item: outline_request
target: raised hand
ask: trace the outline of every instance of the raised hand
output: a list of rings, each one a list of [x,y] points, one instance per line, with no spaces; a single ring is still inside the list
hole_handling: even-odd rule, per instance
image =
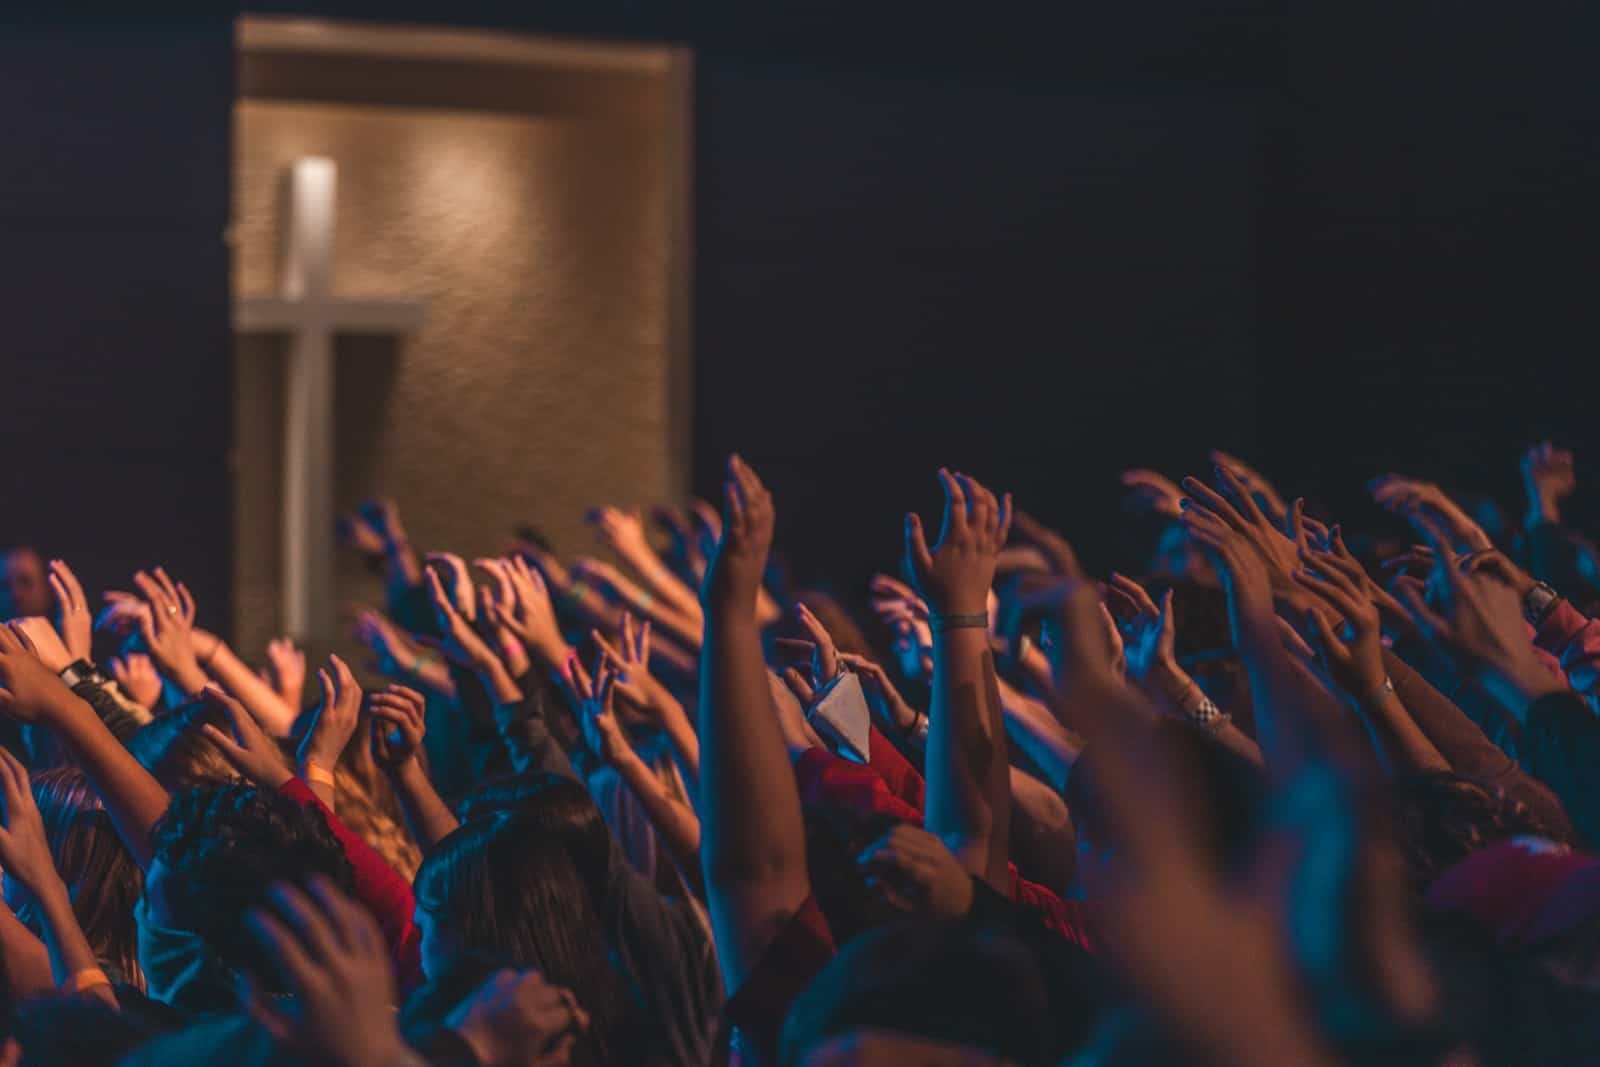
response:
[[[240,702],[227,695],[218,686],[211,684],[203,688],[200,699],[223,715],[227,729],[220,728],[212,723],[202,723],[201,732],[218,750],[240,776],[264,789],[277,789],[293,776],[275,742]]]
[[[1284,529],[1288,518],[1289,506],[1269,481],[1256,470],[1238,458],[1220,450],[1211,450],[1209,457],[1213,464],[1229,471],[1276,526],[1280,530]]]
[[[569,990],[549,984],[537,971],[517,972],[502,969],[453,1010],[445,1023],[468,1043],[480,1067],[567,1067],[577,1038],[590,1027],[590,1018]]]
[[[15,623],[0,625],[0,688],[0,714],[20,722],[47,720],[77,699],[58,676],[41,661],[27,632]]]
[[[3,803],[4,825],[0,829],[0,867],[37,898],[54,891],[66,892],[54,862],[39,810],[30,787],[27,770],[8,750],[0,749],[0,799]]]
[[[58,617],[57,622],[61,637],[73,661],[86,660],[90,657],[93,625],[93,621],[82,586],[73,572],[63,560],[51,561],[49,581],[56,598]]]
[[[903,823],[891,829],[866,849],[857,860],[869,888],[877,889],[889,903],[901,910],[949,920],[964,918],[971,908],[974,895],[973,879],[938,837],[919,827]]]
[[[321,691],[321,701],[312,714],[312,721],[298,750],[299,763],[312,775],[315,767],[331,773],[357,727],[362,703],[362,691],[353,674],[343,660],[335,655],[330,657],[327,668],[319,669],[317,676]]]
[[[504,620],[505,611],[501,606],[512,604],[514,597],[509,561],[495,558],[481,558],[474,563],[488,573],[494,581],[492,585],[477,588],[479,631],[490,641],[513,677],[519,677],[527,672],[531,664],[526,646],[512,628]]]
[[[603,654],[596,664],[592,681],[587,675],[576,671],[572,672],[574,687],[581,701],[580,710],[581,725],[586,744],[595,755],[608,764],[612,764],[633,751],[615,715],[615,693],[618,671]]]
[[[367,518],[358,511],[338,517],[337,530],[341,542],[351,549],[364,556],[374,557],[383,555],[386,550],[385,540]]]
[[[34,652],[47,669],[58,674],[73,662],[74,658],[48,620],[42,617],[34,616],[11,620],[11,624],[19,628],[28,636]]]
[[[935,613],[942,616],[974,616],[987,614],[987,599],[994,576],[996,555],[1005,542],[1011,526],[1012,510],[1010,494],[1001,499],[972,478],[941,469],[938,475],[946,493],[943,523],[937,543],[929,548],[920,516],[913,512],[906,516],[906,553],[920,593]]]
[[[1130,469],[1121,474],[1120,483],[1130,491],[1127,500],[1127,506],[1133,511],[1150,514],[1169,519],[1178,519],[1183,495],[1178,486],[1165,476],[1155,471],[1146,469]]]
[[[1159,607],[1140,584],[1115,572],[1107,585],[1107,603],[1118,623],[1123,640],[1127,677],[1141,687],[1161,681],[1162,676],[1179,673],[1175,653],[1175,632],[1172,616],[1172,591],[1167,590]]]
[[[1183,484],[1192,497],[1184,505],[1185,514],[1201,508],[1233,529],[1253,547],[1267,565],[1274,593],[1291,601],[1297,607],[1305,607],[1302,591],[1294,582],[1293,575],[1299,566],[1298,546],[1285,529],[1272,521],[1263,511],[1241,481],[1227,468],[1219,465],[1215,472],[1219,492],[1192,477],[1185,478]],[[1304,501],[1296,500],[1287,518],[1287,529],[1300,529]]]
[[[702,599],[720,598],[749,607],[754,612],[773,536],[775,517],[771,495],[752,468],[736,455],[728,460],[728,478],[724,488],[725,519],[702,588]]]
[[[1487,533],[1439,487],[1431,483],[1394,474],[1387,474],[1373,480],[1368,486],[1375,501],[1390,512],[1408,518],[1414,513],[1419,513],[1433,523],[1448,531],[1454,545],[1463,551],[1474,551],[1492,548],[1493,544]]]
[[[488,645],[459,610],[456,600],[447,592],[435,568],[431,566],[425,569],[425,585],[439,630],[443,634],[442,647],[446,655],[459,666],[472,670],[478,670],[498,661]]]
[[[139,616],[140,631],[151,656],[164,674],[189,698],[196,696],[207,683],[205,672],[201,669],[193,641],[194,601],[184,586],[171,580],[163,569],[157,567],[153,575],[140,571],[133,578],[147,601],[149,610]]]
[[[408,635],[385,616],[369,607],[357,609],[352,629],[353,638],[374,655],[373,668],[390,677],[408,677],[413,673],[412,666],[419,657],[421,649]]]
[[[620,632],[615,642],[610,641],[598,630],[591,630],[591,638],[604,654],[605,659],[617,672],[615,683],[619,695],[641,711],[654,717],[669,704],[681,707],[668,690],[649,671],[651,623],[647,620],[637,625],[631,614],[625,612],[622,617]]]
[[[637,510],[626,511],[615,507],[603,506],[589,512],[585,521],[593,528],[598,539],[610,547],[623,559],[630,559],[643,554],[654,554],[654,549],[649,542],[641,515]]]
[[[853,653],[839,653],[840,660],[856,674],[860,680],[869,708],[880,722],[897,733],[904,733],[913,729],[922,715],[905,700],[882,667],[870,659]]]
[[[393,769],[415,760],[422,747],[426,733],[425,698],[415,690],[399,685],[391,685],[372,694],[368,704],[372,719],[373,758],[382,766]]]
[[[1577,489],[1572,451],[1555,448],[1551,442],[1546,441],[1531,447],[1523,455],[1520,467],[1528,502],[1528,522],[1530,526],[1544,522],[1557,523],[1561,521],[1561,503]]]
[[[831,635],[803,603],[796,606],[795,617],[810,640],[780,638],[777,643],[779,648],[792,657],[797,656],[806,661],[809,668],[809,675],[803,690],[798,690],[791,681],[789,686],[804,703],[809,705],[816,691],[821,690],[842,672],[841,660]],[[784,672],[786,683],[793,668]]]
[[[372,915],[320,874],[308,880],[306,892],[281,882],[268,891],[271,908],[252,911],[246,926],[278,970],[279,986],[294,996],[294,1010],[288,1010],[253,991],[248,1011],[279,1043],[304,1059],[346,1067],[409,1063],[415,1059],[400,1037],[395,1019],[396,985],[387,942]]]
[[[149,656],[142,653],[131,652],[124,656],[112,658],[108,664],[111,675],[123,692],[132,700],[147,709],[153,709],[161,696],[161,678]]]
[[[1218,567],[1228,599],[1230,621],[1236,642],[1248,631],[1275,638],[1272,575],[1265,557],[1243,530],[1244,522],[1235,511],[1228,520],[1195,500],[1185,507],[1183,521],[1191,539],[1210,555]]]
[[[307,669],[305,653],[288,637],[279,637],[268,642],[266,653],[271,671],[270,680],[279,696],[287,706],[298,711],[301,705]]]
[[[1381,628],[1378,609],[1366,592],[1367,577],[1358,564],[1335,553],[1302,548],[1303,567],[1294,576],[1307,589],[1327,602],[1344,621],[1337,631],[1317,612],[1307,612],[1306,625],[1315,645],[1319,660],[1330,677],[1357,702],[1371,702],[1381,697],[1387,676],[1382,657]]]
[[[490,602],[491,622],[506,628],[532,652],[548,665],[560,663],[570,649],[561,632],[554,605],[542,574],[520,556],[499,561],[500,565],[495,573],[498,580]],[[487,565],[489,561],[479,560],[480,565]]]
[[[461,557],[450,552],[430,552],[426,554],[427,570],[433,572],[442,582],[442,588],[449,593],[450,601],[456,612],[470,622],[476,619],[478,600],[469,569]]]
[[[1486,567],[1465,568],[1443,529],[1421,517],[1413,518],[1435,554],[1435,569],[1429,580],[1440,595],[1439,611],[1428,606],[1419,587],[1409,584],[1396,588],[1423,637],[1457,659],[1465,669],[1478,673],[1519,718],[1534,698],[1565,687],[1537,659],[1528,636],[1517,591]]]

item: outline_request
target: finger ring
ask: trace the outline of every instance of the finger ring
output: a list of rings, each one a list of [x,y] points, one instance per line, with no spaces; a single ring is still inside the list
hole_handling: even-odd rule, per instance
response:
[[[167,610],[169,614],[174,615],[178,615],[178,608],[174,606],[168,606]]]

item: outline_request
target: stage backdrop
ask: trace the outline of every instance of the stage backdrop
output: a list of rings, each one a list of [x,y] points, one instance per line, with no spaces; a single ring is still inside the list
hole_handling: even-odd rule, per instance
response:
[[[639,504],[680,493],[686,485],[687,427],[677,401],[689,384],[676,365],[685,328],[675,287],[684,276],[681,92],[669,50],[541,46],[519,53],[516,40],[391,32],[341,31],[348,50],[312,56],[243,54],[235,147],[236,293],[265,294],[276,284],[282,174],[301,155],[327,156],[340,166],[332,290],[340,296],[402,296],[424,304],[426,325],[411,338],[349,337],[337,343],[337,504],[344,508],[375,492],[396,497],[415,545],[474,555],[500,552],[519,523],[535,523],[565,552],[598,552],[582,514],[596,503]],[[238,342],[237,617],[241,647],[252,653],[279,627],[279,516],[283,405],[283,340],[250,334]],[[338,600],[381,603],[380,584],[348,555],[341,555]],[[427,58],[430,40],[449,61]]]
[[[134,569],[163,563],[192,586],[205,625],[226,627],[229,617],[228,410],[228,265],[224,237],[228,208],[232,23],[224,17],[162,23],[146,13],[136,26],[5,26],[0,35],[0,125],[7,139],[0,161],[0,316],[6,325],[0,360],[4,416],[0,421],[0,543],[28,542],[73,564],[96,604],[103,589],[128,586]]]

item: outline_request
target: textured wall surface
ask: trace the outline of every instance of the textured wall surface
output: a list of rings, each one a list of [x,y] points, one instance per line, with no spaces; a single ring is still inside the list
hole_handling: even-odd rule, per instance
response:
[[[598,117],[561,117],[245,100],[236,110],[234,293],[268,293],[275,285],[282,174],[302,155],[329,155],[339,166],[333,289],[337,295],[414,298],[426,302],[427,326],[409,340],[351,336],[338,342],[337,504],[343,509],[371,492],[395,496],[419,548],[450,548],[470,557],[502,548],[515,524],[532,521],[567,552],[592,550],[582,513],[596,502],[640,503],[677,493],[685,459],[673,453],[671,319],[675,232],[671,95],[650,79],[634,78],[636,101]],[[283,340],[250,336],[237,341],[236,629],[242,652],[253,655],[277,629]],[[382,602],[379,583],[346,555],[340,562],[339,601]]]

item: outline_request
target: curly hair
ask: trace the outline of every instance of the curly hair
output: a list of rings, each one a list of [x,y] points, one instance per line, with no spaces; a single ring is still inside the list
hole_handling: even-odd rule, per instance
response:
[[[276,882],[302,883],[316,873],[327,877],[348,894],[353,888],[353,870],[322,812],[303,806],[282,794],[239,782],[199,786],[174,795],[166,812],[151,831],[154,859],[162,868],[161,892],[170,925],[198,934],[226,966],[255,973],[270,983],[277,974],[244,926],[250,911],[264,904],[266,891]]]
[[[1535,836],[1561,841],[1564,835],[1558,828],[1547,826],[1532,809],[1502,791],[1453,772],[1400,775],[1390,786],[1394,835],[1414,884],[1419,891],[1452,866],[1469,855],[1496,842],[1519,836]]]

